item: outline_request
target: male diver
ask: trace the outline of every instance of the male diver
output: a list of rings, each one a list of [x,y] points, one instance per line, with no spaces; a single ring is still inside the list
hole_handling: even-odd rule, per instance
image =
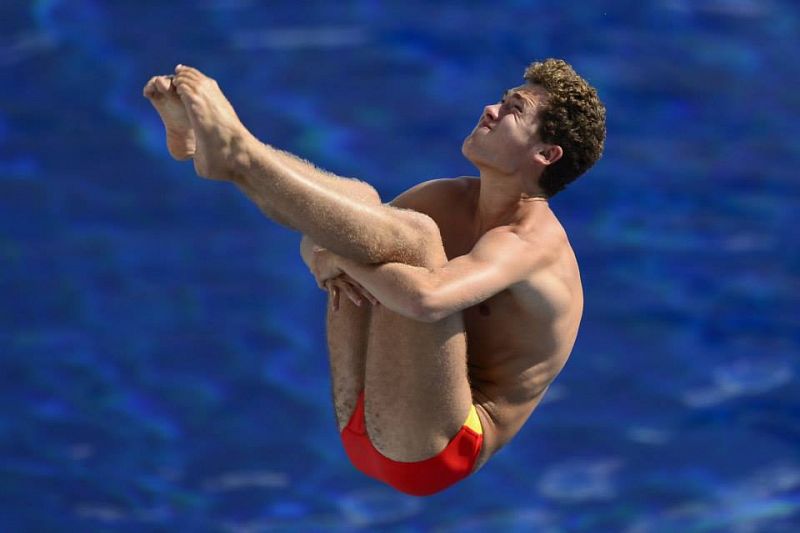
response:
[[[524,74],[525,83],[507,90],[500,101],[486,106],[462,146],[462,154],[479,169],[479,176],[435,179],[417,184],[386,204],[368,183],[328,173],[301,159],[258,140],[245,127],[215,81],[194,68],[178,64],[174,75],[152,77],[142,91],[163,118],[170,155],[179,160],[192,159],[198,176],[232,182],[273,221],[303,234],[300,253],[322,289],[328,290],[327,335],[335,411],[344,448],[354,467],[402,492],[420,496],[437,493],[478,470],[520,430],[566,362],[575,342],[584,305],[578,265],[565,231],[549,205],[549,199],[589,169],[601,157],[605,136],[605,109],[595,90],[563,60],[550,59],[530,64]]]

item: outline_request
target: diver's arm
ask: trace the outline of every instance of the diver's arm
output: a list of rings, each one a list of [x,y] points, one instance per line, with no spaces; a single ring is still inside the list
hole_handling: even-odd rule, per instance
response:
[[[496,228],[483,235],[469,253],[452,259],[439,268],[431,269],[399,263],[387,263],[376,265],[366,265],[335,255],[332,263],[356,280],[384,306],[400,314],[419,321],[434,322],[482,302],[509,287],[528,278],[535,272],[547,266],[550,261],[548,251],[519,237],[516,233],[505,228]]]
[[[395,262],[379,264],[365,264],[334,254],[333,259],[335,265],[365,288],[383,306],[399,314],[415,320],[422,320],[423,310],[421,306],[423,302],[423,296],[432,280],[432,272],[428,269]]]

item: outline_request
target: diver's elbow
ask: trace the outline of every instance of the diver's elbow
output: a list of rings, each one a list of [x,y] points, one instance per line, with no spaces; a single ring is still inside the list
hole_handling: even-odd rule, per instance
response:
[[[442,306],[437,301],[434,294],[427,292],[419,295],[415,303],[415,315],[420,322],[434,323],[444,319],[451,314]]]

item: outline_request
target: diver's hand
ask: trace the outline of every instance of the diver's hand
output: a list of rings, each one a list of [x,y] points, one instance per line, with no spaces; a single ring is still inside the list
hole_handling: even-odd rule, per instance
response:
[[[312,247],[312,253],[310,269],[315,277],[319,288],[325,289],[325,283],[329,280],[337,277],[343,273],[336,263],[336,255],[325,248],[315,245]]]
[[[359,283],[341,270],[337,263],[337,255],[322,247],[314,245],[312,249],[311,270],[315,277],[320,288],[329,292],[333,298],[332,302],[335,310],[339,309],[339,297],[343,291],[356,306],[361,306],[365,300],[372,305],[378,305],[377,299]]]
[[[343,273],[335,278],[330,279],[325,282],[325,289],[329,292],[334,310],[339,310],[340,293],[344,292],[349,299],[356,305],[360,307],[365,300],[372,305],[380,305],[376,298],[362,286],[347,274]]]

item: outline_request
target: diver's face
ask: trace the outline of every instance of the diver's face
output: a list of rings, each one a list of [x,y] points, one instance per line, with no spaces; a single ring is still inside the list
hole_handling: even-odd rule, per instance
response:
[[[537,112],[538,106],[546,95],[541,87],[530,84],[513,88],[506,92],[499,102],[485,106],[479,122],[462,144],[462,154],[479,168],[488,167],[504,173],[512,173],[532,164],[532,150],[538,138],[538,121]]]

